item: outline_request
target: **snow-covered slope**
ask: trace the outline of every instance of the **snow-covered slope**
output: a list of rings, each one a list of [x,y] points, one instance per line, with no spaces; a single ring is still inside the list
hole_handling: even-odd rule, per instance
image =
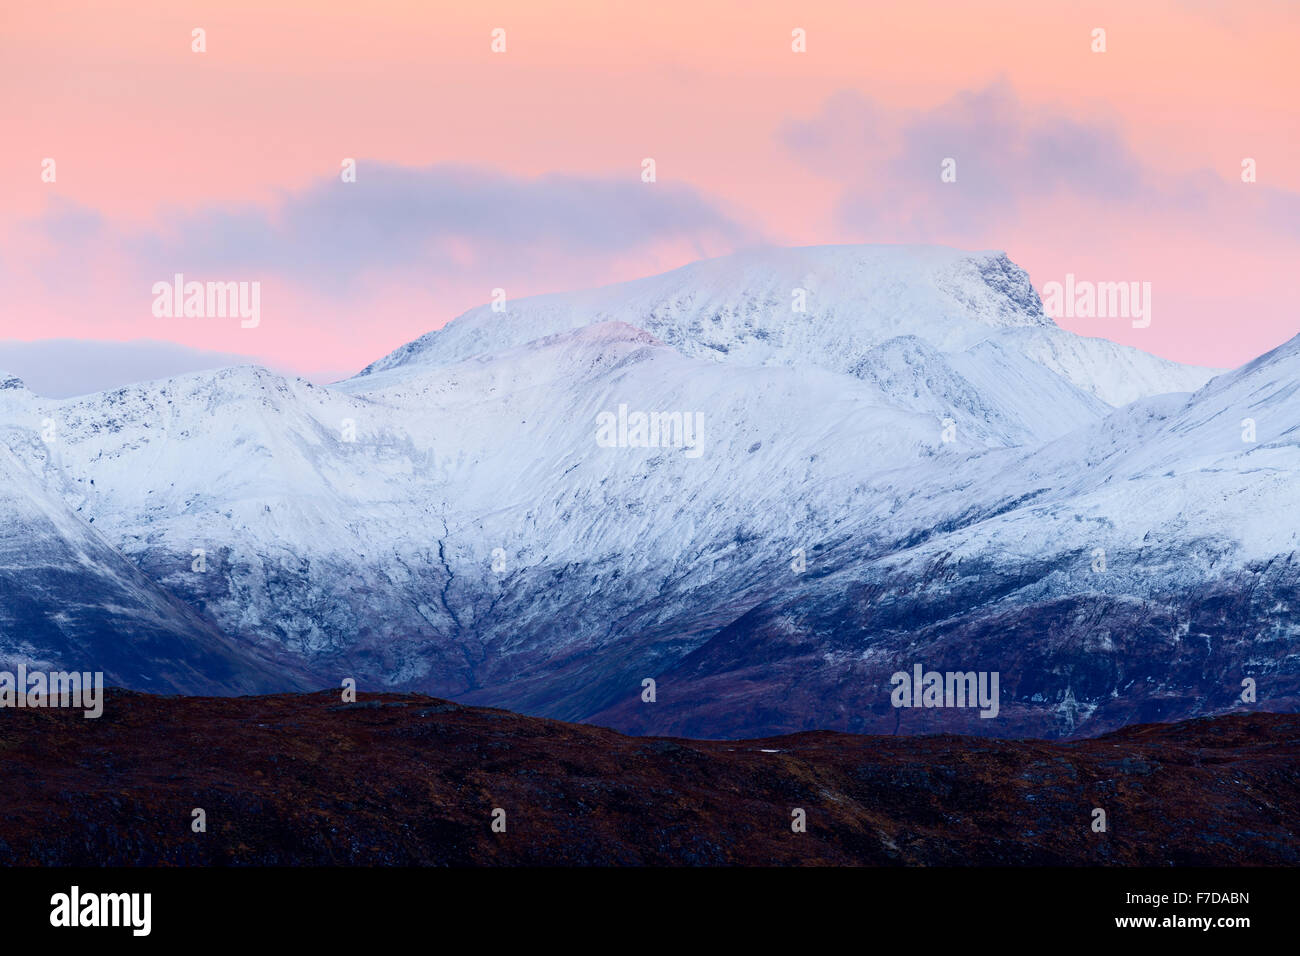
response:
[[[662,683],[690,687],[691,706],[674,703],[653,715],[623,700],[592,718],[630,728],[688,734],[711,728],[791,729],[812,724],[771,712],[771,696],[781,694],[791,712],[810,708],[839,713],[837,727],[915,732],[947,729],[980,730],[980,722],[946,710],[899,713],[886,706],[890,674],[912,661],[937,670],[989,670],[1002,674],[1003,709],[997,733],[1088,733],[1129,722],[1172,719],[1241,707],[1246,680],[1259,706],[1285,711],[1300,704],[1300,341],[1300,336],[1248,365],[1214,379],[1195,394],[1173,394],[1135,402],[1098,423],[1038,448],[970,457],[953,473],[918,476],[908,500],[890,516],[871,515],[820,558],[824,576],[798,582],[752,609],[659,676]],[[959,495],[973,504],[965,513],[956,508]]]
[[[932,249],[851,247],[751,252],[608,289],[511,303],[505,315],[479,309],[329,389],[247,367],[189,375],[59,402],[0,388],[0,442],[32,479],[20,500],[45,496],[251,660],[270,661],[323,687],[354,676],[366,687],[411,688],[563,718],[597,719],[638,730],[737,735],[800,728],[891,729],[898,718],[879,682],[916,660],[1003,671],[1007,719],[963,727],[977,733],[1062,733],[1231,707],[1231,673],[1273,674],[1275,701],[1299,689],[1291,615],[1296,522],[1277,518],[1295,469],[1293,385],[1300,373],[1295,344],[1219,379],[1054,327],[1021,271],[1001,256]],[[677,429],[666,441],[637,443],[639,415]],[[64,597],[37,598],[31,614],[58,616]],[[659,705],[641,707],[641,681],[660,680]],[[1255,415],[1258,442],[1241,443],[1241,419]],[[808,313],[788,309],[795,288],[807,289]],[[1068,694],[1074,716],[1061,725],[1057,709]],[[1098,547],[1107,555],[1104,573],[1090,570]]]
[[[220,630],[144,574],[59,496],[52,493],[0,442],[0,669],[13,670],[19,663],[33,670],[103,671],[108,682],[161,692],[249,692],[303,686],[296,665],[278,666],[233,644]],[[0,399],[7,410],[36,403],[16,379],[0,375]]]
[[[665,576],[690,589],[724,585],[739,600],[757,568],[783,558],[786,539],[822,536],[844,519],[843,508],[866,493],[868,476],[969,453],[943,443],[936,420],[882,404],[870,385],[813,369],[731,369],[681,355],[629,325],[603,324],[566,333],[490,358],[410,374],[368,376],[367,388],[320,389],[248,368],[193,375],[84,399],[41,403],[27,411],[28,422],[55,421],[59,438],[46,450],[22,432],[10,437],[54,485],[157,580],[213,615],[223,628],[268,652],[283,649],[346,667],[364,651],[368,676],[462,692],[474,685],[464,645],[496,647],[487,666],[505,674],[527,623],[550,655],[590,642],[620,607],[659,619],[686,599],[662,600]],[[700,424],[690,447],[604,448],[597,443],[597,417],[620,408],[681,414]],[[533,589],[580,566],[610,582],[606,595],[556,594],[583,623],[555,636],[550,606]],[[737,545],[771,535],[766,555]],[[192,571],[194,548],[205,551],[207,571]],[[497,548],[508,557],[501,575],[490,568]]]
[[[981,344],[1001,347],[1008,364],[1018,354],[1113,407],[1145,396],[1199,388],[1216,370],[1182,366],[1106,340],[1080,337],[1058,328],[1046,314],[1027,274],[1000,252],[973,253],[939,246],[825,246],[788,249],[760,249],[695,263],[665,274],[581,292],[547,295],[507,302],[504,312],[481,306],[370,365],[361,376],[405,366],[447,364],[475,355],[492,354],[548,334],[605,321],[621,321],[644,329],[685,354],[745,365],[812,365],[853,375],[879,361],[878,348],[899,337],[928,346],[931,354],[962,353]],[[1059,409],[1064,422],[1077,425],[1077,398]],[[906,402],[905,390],[894,397]]]
[[[1113,406],[1121,406],[1141,398],[1170,393],[1195,391],[1221,370],[1180,364],[1104,339],[1083,337],[1054,326],[1002,332],[1022,354],[1063,377],[1076,386]]]
[[[483,305],[369,366],[362,375],[413,363],[446,364],[474,355],[489,354],[550,334],[600,322],[623,321],[645,329],[683,353],[751,365],[800,363],[838,365],[845,372],[871,347],[896,336],[916,335],[942,351],[966,348],[1000,328],[1051,326],[1025,273],[999,253],[974,254],[936,246],[831,246],[790,249],[761,249],[694,263],[664,274],[595,289],[509,301],[501,313]]]

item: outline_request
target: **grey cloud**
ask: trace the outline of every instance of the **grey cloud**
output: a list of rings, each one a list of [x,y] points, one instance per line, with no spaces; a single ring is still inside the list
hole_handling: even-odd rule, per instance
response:
[[[440,252],[443,243],[455,243],[474,259],[518,262],[555,256],[600,257],[625,254],[664,240],[715,241],[733,245],[752,240],[749,231],[685,185],[640,182],[635,165],[626,179],[615,180],[555,175],[530,180],[463,167],[440,166],[418,169],[359,161],[357,182],[325,181],[298,193],[286,194],[276,208],[246,207],[166,215],[162,231],[131,238],[127,246],[154,271],[260,271],[339,286],[370,270],[401,270],[415,267],[450,268]]]
[[[777,139],[814,171],[837,178],[844,186],[837,217],[848,230],[886,233],[892,241],[950,241],[953,236],[974,244],[997,241],[999,227],[1014,223],[1026,208],[1062,196],[1094,202],[1100,216],[1108,210],[1127,216],[1165,212],[1204,214],[1208,228],[1216,228],[1223,219],[1239,215],[1268,229],[1296,235],[1300,222],[1290,215],[1298,203],[1292,194],[1259,186],[1243,193],[1231,179],[1208,171],[1174,175],[1146,166],[1128,145],[1120,128],[1102,121],[1085,122],[1058,111],[1025,105],[1006,81],[959,94],[929,111],[906,114],[887,111],[859,93],[841,92],[829,98],[815,117],[785,124]],[[949,156],[956,161],[957,183],[940,183],[940,163]]]

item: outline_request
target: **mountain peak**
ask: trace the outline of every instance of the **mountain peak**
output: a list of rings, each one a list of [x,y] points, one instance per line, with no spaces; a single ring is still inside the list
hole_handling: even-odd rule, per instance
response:
[[[846,346],[866,348],[902,334],[914,334],[943,349],[969,347],[997,329],[1026,327],[1055,329],[1025,271],[1000,251],[972,252],[941,246],[839,245],[784,248],[762,247],[693,263],[667,273],[587,290],[523,298],[507,303],[504,310],[481,305],[372,364],[359,374],[366,375],[405,364],[446,365],[477,355],[495,353],[567,330],[617,320],[644,330],[683,353],[750,364],[823,364]]]
[[[1086,339],[1059,327],[1048,317],[1027,273],[1001,251],[967,251],[944,246],[827,245],[794,248],[760,247],[693,263],[664,274],[599,288],[518,299],[497,307],[480,306],[373,363],[353,380],[359,382],[380,371],[448,367],[471,358],[500,354],[561,333],[612,322],[647,332],[659,342],[688,357],[745,366],[806,366],[861,378],[860,370],[878,363],[872,354],[894,340],[913,341],[926,354],[956,356],[994,340],[1113,407],[1150,395],[1199,389],[1217,370],[1185,367],[1103,339]]]

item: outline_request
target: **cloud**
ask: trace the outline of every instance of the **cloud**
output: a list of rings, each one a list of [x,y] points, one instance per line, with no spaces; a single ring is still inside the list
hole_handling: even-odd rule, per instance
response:
[[[224,352],[250,351],[320,377],[342,369],[356,369],[505,289],[511,298],[638,277],[761,243],[761,235],[685,184],[641,182],[637,171],[620,178],[552,174],[532,179],[468,166],[411,167],[360,160],[355,184],[331,177],[256,205],[208,202],[191,209],[163,209],[145,223],[118,219],[66,198],[51,197],[43,213],[0,239],[0,285],[15,316],[22,314],[23,331],[95,340],[144,336],[173,338],[193,348]],[[159,318],[153,314],[154,284],[180,273],[188,280],[259,283],[262,320],[255,333],[220,318]],[[162,361],[158,375],[177,370]]]
[[[811,170],[842,182],[843,191],[836,215],[842,226],[854,232],[887,235],[891,241],[997,242],[1000,231],[1024,221],[1028,212],[1058,202],[1084,203],[1099,216],[1136,217],[1197,215],[1246,223],[1300,236],[1300,220],[1292,216],[1298,197],[1257,183],[1246,193],[1237,184],[1206,170],[1177,174],[1145,164],[1113,123],[1072,117],[1062,109],[1025,104],[1007,82],[999,81],[979,90],[962,92],[928,111],[890,111],[857,92],[844,91],[829,98],[815,117],[787,122],[778,130],[778,141]],[[941,181],[941,163],[955,160],[956,182]]]
[[[461,270],[490,262],[510,261],[515,270],[531,261],[548,262],[559,256],[582,259],[625,255],[664,241],[730,246],[751,240],[750,232],[687,186],[559,175],[528,179],[461,166],[413,168],[360,161],[357,182],[324,181],[300,192],[285,194],[277,205],[204,209],[164,214],[159,229],[125,240],[133,258],[158,275],[178,271],[244,275],[260,272],[337,289],[373,272]]]
[[[100,212],[56,194],[51,200],[44,216],[39,220],[30,224],[30,232],[35,233],[48,242],[63,245],[78,245],[93,241],[101,236],[105,222]]]

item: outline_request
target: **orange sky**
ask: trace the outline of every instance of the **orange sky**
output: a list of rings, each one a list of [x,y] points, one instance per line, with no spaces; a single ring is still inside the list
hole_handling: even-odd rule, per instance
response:
[[[643,275],[756,240],[784,244],[929,241],[1007,251],[1041,286],[1070,272],[1087,279],[1152,281],[1156,317],[1148,330],[1092,319],[1061,323],[1185,361],[1235,365],[1291,336],[1300,234],[1300,138],[1297,134],[1299,6],[1285,2],[1001,3],[550,2],[442,3],[135,2],[95,4],[9,0],[0,16],[0,110],[6,128],[0,163],[0,339],[154,337],[251,356],[280,368],[315,374],[353,370],[507,286],[513,296]],[[226,215],[271,223],[335,183],[342,157],[357,157],[360,177],[395,168],[480,170],[536,198],[520,213],[484,185],[459,223],[427,236],[415,230],[392,258],[358,262],[347,289],[333,285],[318,259],[293,260],[301,234],[287,229],[273,263],[255,259],[215,276]],[[551,180],[621,182],[634,189],[643,156],[656,159],[659,195],[690,194],[680,219],[623,242],[586,243],[581,209],[570,219],[544,201]],[[173,247],[194,277],[262,280],[266,320],[256,329],[153,318],[150,278],[169,278]],[[534,215],[538,233],[569,235],[543,250],[536,241],[497,245],[491,222]],[[946,131],[972,121],[955,140],[959,167],[988,172],[936,191]],[[1019,146],[1002,158],[998,117],[1006,118]],[[1258,183],[1240,183],[1242,157],[1258,161]],[[807,54],[790,52],[792,28],[807,30]],[[507,52],[490,52],[492,28],[506,29]],[[1107,30],[1107,52],[1090,51],[1092,28]],[[57,182],[41,182],[42,158],[57,160]],[[191,52],[192,28],[206,30],[207,52]],[[962,97],[988,96],[988,122]],[[635,195],[626,233],[646,218]],[[1101,150],[1076,170],[1070,151]],[[1062,174],[1041,172],[1061,150]]]

